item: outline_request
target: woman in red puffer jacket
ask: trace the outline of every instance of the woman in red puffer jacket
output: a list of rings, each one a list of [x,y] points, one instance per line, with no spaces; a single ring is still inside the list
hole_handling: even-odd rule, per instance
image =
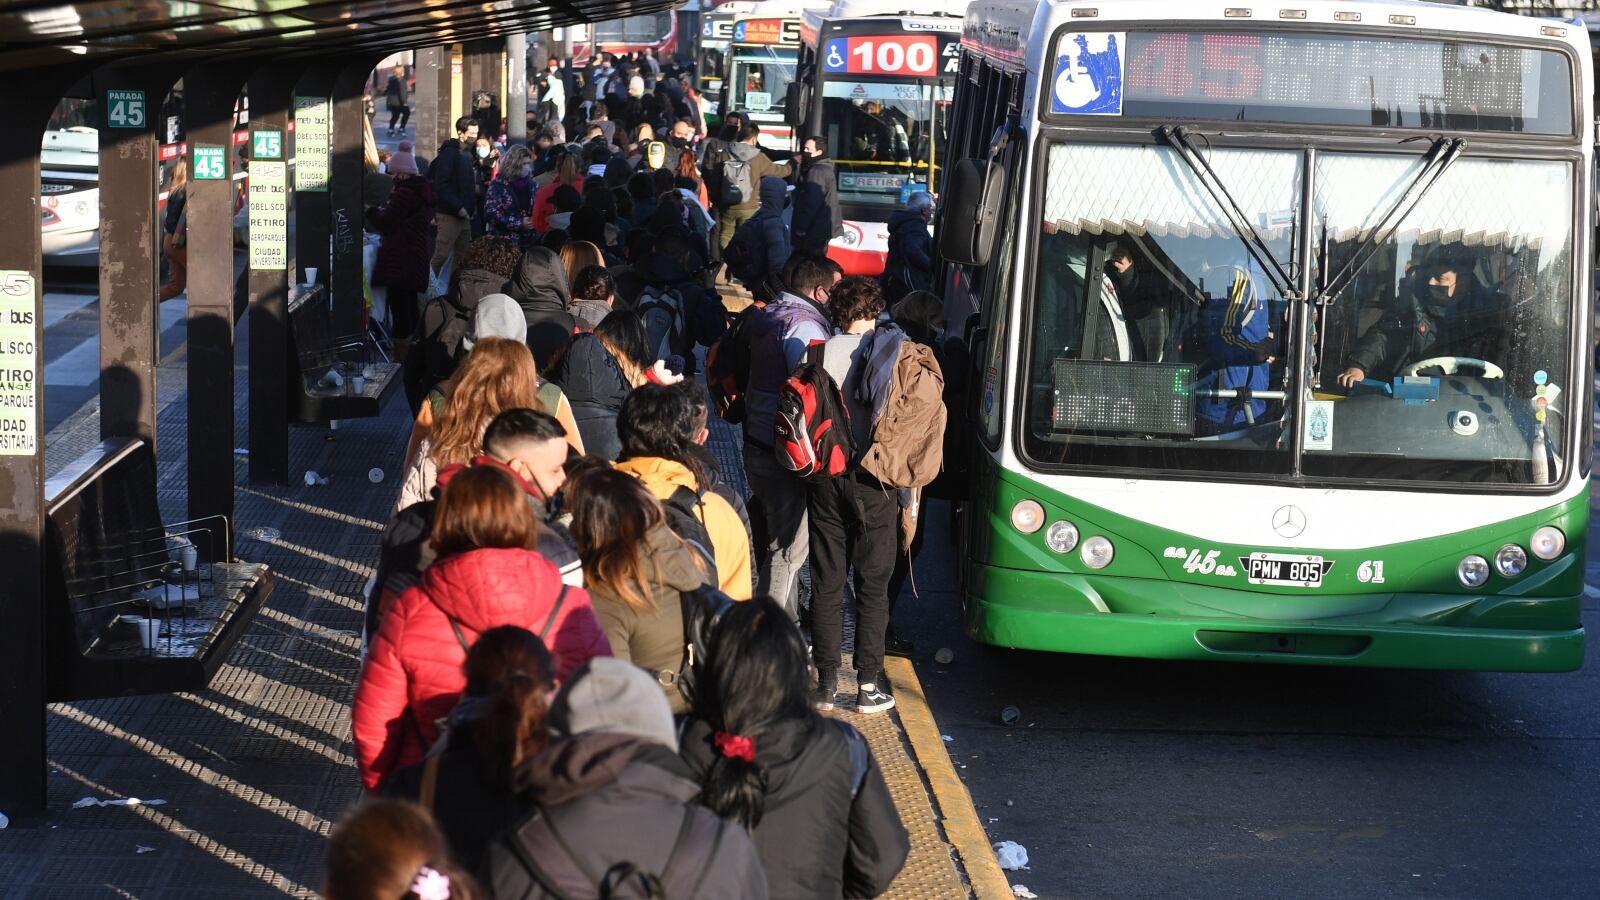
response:
[[[537,546],[538,524],[520,486],[503,469],[485,466],[451,472],[438,504],[432,538],[439,559],[424,572],[421,583],[402,594],[383,618],[361,674],[352,709],[354,737],[361,776],[368,791],[376,789],[387,775],[419,760],[440,734],[439,721],[448,716],[465,685],[464,666],[467,650],[480,633],[500,625],[517,625],[540,635],[555,657],[557,678],[563,679],[592,657],[612,655],[585,590],[564,586],[557,568],[529,548]]]

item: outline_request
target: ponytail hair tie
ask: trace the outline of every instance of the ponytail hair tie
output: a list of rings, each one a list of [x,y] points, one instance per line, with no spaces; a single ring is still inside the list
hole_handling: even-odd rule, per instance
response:
[[[419,870],[410,887],[410,893],[420,900],[450,900],[451,894],[451,886],[449,877],[428,865],[423,865]]]
[[[752,738],[723,732],[716,732],[713,736],[713,744],[721,755],[728,758],[738,758],[753,764],[755,756],[755,744]]]

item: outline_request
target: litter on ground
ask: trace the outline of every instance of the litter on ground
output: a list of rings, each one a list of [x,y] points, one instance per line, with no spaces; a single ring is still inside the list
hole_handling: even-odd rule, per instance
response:
[[[1019,870],[1027,867],[1029,861],[1027,851],[1022,845],[1012,841],[1002,841],[994,844],[997,860],[1002,869],[1011,870]]]
[[[1025,898],[1025,900],[1035,900],[1039,896],[1021,884],[1012,885],[1012,894],[1018,898]]]

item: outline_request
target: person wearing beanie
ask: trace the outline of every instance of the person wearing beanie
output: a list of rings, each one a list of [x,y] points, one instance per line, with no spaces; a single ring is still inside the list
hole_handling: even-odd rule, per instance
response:
[[[707,898],[768,898],[768,886],[754,846],[744,828],[713,815],[695,802],[700,789],[677,754],[676,728],[666,698],[654,677],[630,662],[594,658],[582,665],[557,692],[546,721],[556,738],[524,765],[530,794],[537,797],[540,811],[489,849],[487,879],[497,896],[541,898],[558,896],[544,886],[564,873],[604,873],[623,863],[663,880],[664,896]],[[578,893],[584,886],[575,884],[567,893]]]
[[[420,176],[411,143],[403,140],[388,164],[394,185],[387,202],[366,211],[365,227],[382,237],[372,271],[372,286],[386,287],[396,358],[405,359],[411,338],[417,329],[420,312],[419,297],[429,284],[428,226],[433,221],[436,201],[429,181]]]

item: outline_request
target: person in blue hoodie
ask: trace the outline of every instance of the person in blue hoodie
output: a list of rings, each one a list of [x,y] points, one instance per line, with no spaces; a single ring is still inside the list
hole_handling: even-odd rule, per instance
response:
[[[793,252],[789,229],[782,218],[790,185],[785,180],[770,175],[761,179],[758,191],[760,204],[756,215],[740,225],[729,245],[728,257],[731,274],[739,278],[758,300],[765,302],[774,299],[781,290],[780,273]]]

